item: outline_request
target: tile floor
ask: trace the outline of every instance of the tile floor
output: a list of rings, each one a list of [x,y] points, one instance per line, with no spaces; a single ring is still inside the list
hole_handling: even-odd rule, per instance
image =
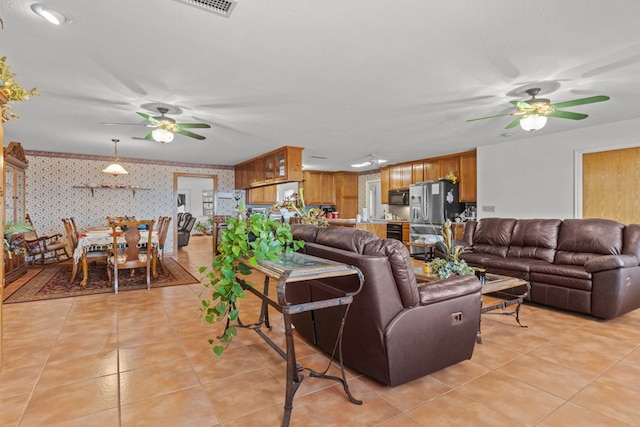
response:
[[[251,331],[242,330],[222,358],[217,360],[206,343],[221,327],[201,325],[197,313],[199,285],[191,285],[49,301],[4,305],[4,358],[0,378],[0,426],[279,426],[283,412],[285,363]],[[476,346],[473,358],[399,387],[389,388],[349,371],[349,383],[355,396],[365,401],[361,407],[349,403],[338,384],[319,379],[305,380],[296,395],[291,426],[633,426],[640,425],[640,310],[606,322],[526,304],[520,313],[527,328],[519,328],[512,317],[483,315],[483,344]],[[198,278],[197,267],[211,262],[210,238],[196,237],[175,257]],[[325,356],[298,340],[297,350],[301,364],[319,367],[328,362]],[[257,299],[250,296],[243,303],[243,310],[258,310]],[[276,323],[271,335],[281,340],[283,331]]]

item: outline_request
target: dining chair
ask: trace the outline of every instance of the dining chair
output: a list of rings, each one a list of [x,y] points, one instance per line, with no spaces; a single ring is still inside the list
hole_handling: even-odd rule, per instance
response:
[[[158,222],[157,231],[158,229],[158,243],[156,249],[154,253],[153,264],[153,271],[155,275],[156,269],[156,262],[158,262],[163,272],[167,272],[166,271],[164,263],[164,259],[165,246],[166,238],[172,217],[168,216],[160,216]]]
[[[107,255],[106,249],[101,247],[99,248],[89,248],[81,254],[81,258],[77,263],[74,261],[71,276],[69,283],[71,284],[75,279],[78,269],[78,265],[81,264],[82,257],[85,257],[87,262],[83,263],[83,267],[89,263],[94,263],[98,261],[102,262],[106,261]],[[71,254],[74,255],[78,247],[79,235],[74,217],[68,218],[61,218],[65,229],[67,241],[68,241],[71,248]]]
[[[107,216],[106,219],[107,219],[107,223],[115,222],[130,221],[136,221],[136,217],[134,216]]]
[[[107,272],[109,277],[109,281],[113,280],[115,293],[118,294],[118,276],[119,270],[126,269],[130,269],[132,276],[136,268],[146,268],[146,277],[147,289],[150,289],[153,253],[155,250],[153,244],[147,244],[147,252],[143,254],[141,245],[147,242],[141,242],[142,238],[142,233],[148,233],[148,240],[151,240],[155,220],[143,220],[141,221],[131,221],[111,222],[110,224],[112,231],[113,241],[113,245],[109,250],[110,253],[107,259]],[[147,229],[141,231],[144,226]],[[118,239],[123,236],[123,240]]]
[[[25,233],[23,235],[28,256],[31,258],[31,264],[34,265],[37,258],[40,258],[40,262],[44,265],[47,254],[52,254],[56,261],[59,262],[70,258],[67,248],[69,244],[63,240],[61,240],[62,234],[56,234],[39,237],[34,227],[33,230]],[[28,213],[27,213],[25,219],[33,228],[33,223]]]

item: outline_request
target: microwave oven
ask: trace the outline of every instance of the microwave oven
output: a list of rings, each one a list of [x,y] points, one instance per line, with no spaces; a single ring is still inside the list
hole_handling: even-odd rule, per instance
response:
[[[409,190],[389,190],[388,199],[388,205],[409,205]]]

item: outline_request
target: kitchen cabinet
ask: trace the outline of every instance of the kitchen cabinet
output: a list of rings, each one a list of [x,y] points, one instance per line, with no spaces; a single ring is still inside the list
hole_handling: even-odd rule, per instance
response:
[[[20,143],[16,142],[11,142],[4,150],[4,199],[5,203],[4,216],[4,222],[24,222],[26,214],[25,210],[26,202],[26,176],[27,160],[23,149]],[[10,283],[18,278],[27,272],[26,262],[24,252],[17,249],[12,254],[4,253],[4,278],[5,284]],[[10,240],[14,248],[20,248],[24,243],[21,235],[14,235]]]
[[[405,221],[403,222],[402,223],[402,239],[403,243],[409,243],[410,241],[410,223]]]
[[[341,218],[355,218],[358,212],[358,173],[342,172],[338,172],[334,174],[335,199],[336,209],[339,213]]]
[[[444,178],[452,172],[459,177],[460,165],[460,156],[451,156],[449,157],[445,157],[440,160],[440,174],[439,178]]]
[[[412,173],[412,164],[403,164],[391,166],[390,169],[389,188],[390,190],[403,189],[407,189],[411,185],[413,176]]]
[[[389,181],[390,179],[390,168],[386,167],[381,169],[381,199],[380,204],[388,204]]]
[[[477,202],[477,163],[476,151],[471,152],[463,153],[460,157],[460,163],[459,180],[460,184],[459,189],[459,198],[461,202]]]
[[[424,163],[422,162],[416,162],[412,164],[412,184],[419,182],[423,182],[424,180]]]
[[[270,185],[251,188],[246,191],[246,204],[260,204],[273,205],[277,203],[277,185],[273,184],[275,185]]]
[[[441,168],[440,164],[440,160],[424,160],[423,163],[423,171],[424,181],[437,181],[440,177],[440,172]]]
[[[306,205],[336,205],[335,193],[334,174],[333,172],[320,171],[304,171],[303,176],[304,200]]]
[[[303,148],[299,147],[285,146],[278,149],[255,158],[235,165],[235,185],[236,189],[245,189],[279,183],[295,181],[302,181],[302,152]]]

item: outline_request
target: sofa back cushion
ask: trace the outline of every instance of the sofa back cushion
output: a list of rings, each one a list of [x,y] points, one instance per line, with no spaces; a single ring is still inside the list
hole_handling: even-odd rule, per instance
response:
[[[388,258],[395,281],[403,306],[406,308],[417,306],[420,302],[420,298],[417,286],[417,281],[414,272],[409,252],[404,245],[400,241],[393,239],[376,239],[367,243],[364,247],[363,255],[384,256]]]
[[[317,232],[321,228],[315,225],[301,224],[292,224],[291,228],[294,240],[301,240],[312,243],[316,241]]]
[[[379,239],[374,233],[364,230],[354,228],[338,226],[330,226],[328,227],[318,227],[315,243],[362,254],[364,247],[367,243]]]
[[[594,257],[602,255],[616,255],[621,254],[623,245],[624,224],[612,220],[602,219],[567,219],[562,222],[558,239],[557,251],[554,264],[583,265],[588,260]]]
[[[471,247],[473,244],[473,236],[475,232],[476,228],[478,224],[477,221],[467,221],[464,225],[462,240]]]
[[[502,257],[506,257],[511,240],[511,236],[516,223],[516,219],[510,218],[484,218],[479,221],[473,236],[473,252],[486,253]]]
[[[510,245],[507,254],[508,257],[537,259],[553,263],[555,256],[559,232],[562,221],[558,219],[519,219],[516,223],[512,233]]]
[[[634,256],[640,261],[640,224],[630,224],[625,227],[624,234],[624,242],[622,254],[626,255],[630,255]]]

